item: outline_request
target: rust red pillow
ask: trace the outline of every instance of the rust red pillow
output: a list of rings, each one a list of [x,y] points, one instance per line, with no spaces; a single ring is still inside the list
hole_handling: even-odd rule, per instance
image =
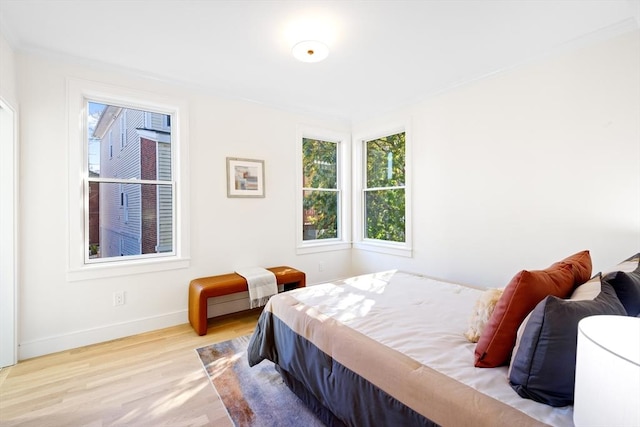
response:
[[[575,287],[589,280],[591,274],[592,264],[589,251],[582,251],[552,265],[546,269],[531,271],[523,270],[516,274],[506,287],[501,298],[496,305],[493,313],[479,340],[475,350],[475,367],[495,367],[508,364],[516,340],[517,330],[524,319],[536,306],[542,300],[549,295],[564,298],[570,295]]]

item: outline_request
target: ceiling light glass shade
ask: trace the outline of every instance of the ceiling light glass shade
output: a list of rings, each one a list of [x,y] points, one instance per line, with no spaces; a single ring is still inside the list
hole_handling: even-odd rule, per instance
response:
[[[303,62],[318,62],[323,60],[329,55],[329,49],[324,43],[314,40],[305,40],[307,41],[302,41],[293,46],[292,53],[295,58]]]

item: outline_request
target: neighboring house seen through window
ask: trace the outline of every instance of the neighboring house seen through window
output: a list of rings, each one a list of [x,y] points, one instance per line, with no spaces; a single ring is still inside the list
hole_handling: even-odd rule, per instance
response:
[[[86,179],[89,196],[85,198],[85,219],[89,225],[86,240],[87,264],[122,257],[144,257],[161,256],[174,253],[175,231],[174,199],[175,183],[172,177],[172,143],[169,115],[96,102],[88,101],[87,158],[89,174]],[[120,149],[117,154],[113,153],[112,134],[120,135]]]
[[[188,105],[185,100],[162,94],[162,90],[146,91],[70,77],[67,82],[68,154],[68,261],[67,278],[71,281],[83,281],[109,277],[158,272],[189,267],[190,254],[189,197],[189,167]]]

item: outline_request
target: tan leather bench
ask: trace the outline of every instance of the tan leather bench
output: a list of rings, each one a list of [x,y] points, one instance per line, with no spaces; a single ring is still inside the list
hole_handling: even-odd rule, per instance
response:
[[[198,278],[191,281],[189,288],[189,321],[196,332],[200,335],[206,335],[207,331],[207,302],[208,298],[215,297],[248,291],[248,286],[245,278],[235,273]],[[266,268],[275,274],[278,285],[283,285],[285,291],[306,286],[306,277],[305,273],[287,266]]]

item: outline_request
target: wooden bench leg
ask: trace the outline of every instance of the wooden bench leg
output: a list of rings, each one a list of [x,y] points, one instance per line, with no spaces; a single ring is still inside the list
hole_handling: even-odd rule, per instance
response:
[[[203,298],[199,298],[199,302],[198,306],[199,306],[197,322],[197,331],[198,335],[203,336],[201,335],[206,335],[207,331],[207,318],[208,302],[208,298]]]
[[[189,322],[196,332],[201,336],[207,334],[207,302],[208,298],[202,295],[201,289],[196,289],[191,286],[189,294]]]

